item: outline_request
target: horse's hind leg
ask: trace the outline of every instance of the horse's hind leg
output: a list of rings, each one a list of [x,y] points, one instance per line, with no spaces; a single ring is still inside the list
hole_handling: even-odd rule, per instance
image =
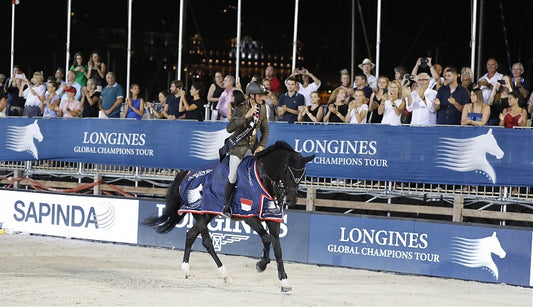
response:
[[[215,217],[211,215],[203,215],[198,217],[196,221],[195,226],[197,226],[199,231],[202,236],[202,244],[206,250],[211,256],[215,262],[224,280],[224,282],[228,283],[232,282],[232,278],[226,270],[221,261],[216,253],[209,233],[208,226],[209,222]]]
[[[292,287],[288,283],[287,279],[287,275],[285,271],[282,256],[282,252],[281,245],[279,237],[280,231],[280,223],[272,221],[266,221],[269,230],[273,248],[276,260],[278,271],[278,277],[281,282],[281,291],[284,293],[289,293],[292,291]]]
[[[249,218],[244,221],[260,236],[263,243],[263,249],[262,258],[256,264],[256,270],[259,272],[263,272],[266,268],[270,261],[270,250],[271,240],[270,236],[266,231],[258,218],[254,217],[253,218]]]
[[[185,278],[189,278],[193,275],[190,273],[189,262],[190,255],[192,247],[193,244],[195,240],[200,233],[199,229],[198,229],[196,222],[191,229],[186,233],[186,240],[185,247],[182,264],[182,270],[183,270],[185,274]]]

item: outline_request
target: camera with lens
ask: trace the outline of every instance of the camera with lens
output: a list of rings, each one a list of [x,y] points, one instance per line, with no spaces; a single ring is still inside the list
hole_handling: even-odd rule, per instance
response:
[[[405,75],[405,79],[407,80],[411,80],[410,81],[414,79],[414,76],[412,75]]]
[[[496,81],[502,85],[505,85],[506,84],[505,80],[501,79],[503,80],[498,80]]]

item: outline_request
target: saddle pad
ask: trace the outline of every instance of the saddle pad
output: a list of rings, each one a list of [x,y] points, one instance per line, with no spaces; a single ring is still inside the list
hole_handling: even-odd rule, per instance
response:
[[[185,177],[179,187],[179,193],[183,203],[179,211],[180,214],[188,212],[199,213],[220,214],[224,205],[225,186],[229,170],[228,163],[230,157],[225,157],[222,162],[208,165],[199,169],[190,171]],[[237,185],[232,202],[233,217],[247,217],[256,216],[263,220],[272,220],[281,222],[283,215],[283,208],[279,208],[275,203],[273,198],[266,190],[262,184],[258,176],[256,161],[254,157],[247,157],[239,164]]]

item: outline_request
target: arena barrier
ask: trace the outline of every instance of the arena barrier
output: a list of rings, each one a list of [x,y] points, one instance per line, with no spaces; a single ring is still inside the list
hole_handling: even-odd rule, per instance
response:
[[[361,125],[340,124],[308,125],[280,123],[271,123],[269,141],[284,140],[304,155],[317,155],[308,166],[307,176],[315,177],[435,184],[453,184],[457,185],[533,187],[533,129],[506,129],[499,127],[420,127],[377,125],[373,124]],[[0,121],[0,129],[7,132],[0,135],[0,160],[7,161],[49,160],[135,167],[177,169],[192,169],[218,160],[218,149],[228,135],[223,122],[169,121],[157,120],[147,121],[87,119],[47,119],[5,118]]]
[[[532,231],[518,228],[491,227],[419,221],[400,219],[384,219],[356,216],[287,211],[283,221],[280,237],[282,241],[284,259],[304,263],[329,265],[463,279],[533,287],[532,258]],[[0,190],[0,196],[3,200],[0,206],[0,223],[8,230],[63,237],[86,239],[182,249],[184,245],[185,233],[192,225],[192,219],[189,215],[171,232],[165,235],[157,234],[154,229],[140,224],[145,218],[162,212],[164,203],[147,200],[114,198],[95,196],[77,196],[49,193]],[[242,222],[231,221],[218,217],[209,224],[215,249],[220,253],[258,257],[261,253],[262,245],[259,238]],[[202,251],[201,240],[197,240],[192,249]],[[176,262],[180,260],[176,254]]]

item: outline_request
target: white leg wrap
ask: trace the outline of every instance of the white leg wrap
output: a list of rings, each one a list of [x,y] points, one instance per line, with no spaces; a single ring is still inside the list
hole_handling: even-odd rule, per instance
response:
[[[285,287],[288,286],[289,286],[288,280],[286,279],[282,279],[281,282],[281,286]]]
[[[221,274],[223,278],[225,283],[232,283],[233,281],[231,277],[224,266],[222,266],[218,268],[218,269]]]
[[[191,277],[189,263],[184,263],[186,262],[182,263],[181,267],[183,271],[185,274],[185,278],[187,278]]]

